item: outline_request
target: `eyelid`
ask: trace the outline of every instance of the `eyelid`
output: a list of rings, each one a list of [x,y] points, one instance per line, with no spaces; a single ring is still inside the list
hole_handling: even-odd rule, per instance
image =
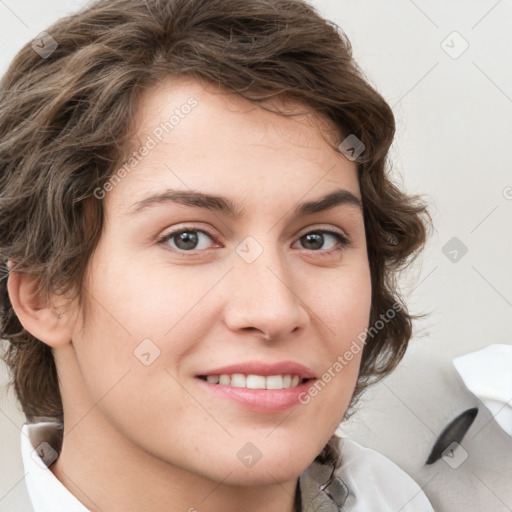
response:
[[[162,238],[167,237],[173,234],[184,231],[196,231],[205,233],[212,237],[218,236],[209,229],[204,227],[200,222],[199,225],[194,225],[185,223],[182,225],[173,225],[171,228],[164,230],[163,234],[158,236],[158,238]],[[192,223],[195,221],[191,221]]]
[[[348,240],[350,239],[347,233],[343,230],[335,228],[329,225],[325,226],[321,225],[317,226],[309,226],[299,233],[298,238],[302,237],[306,234],[319,231],[332,233],[333,234],[341,235]]]

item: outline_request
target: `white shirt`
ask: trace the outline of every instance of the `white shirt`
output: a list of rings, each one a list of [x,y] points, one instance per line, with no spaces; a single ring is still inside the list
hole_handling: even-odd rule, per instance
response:
[[[328,467],[313,463],[300,475],[300,485],[303,512],[321,511],[330,512],[435,512],[428,499],[416,482],[393,462],[381,454],[371,449],[363,447],[353,440],[343,438],[340,443],[342,464],[335,473],[335,483],[331,480],[328,486],[324,486],[326,474],[331,474]],[[50,444],[54,444],[56,424],[45,422],[35,424],[26,423],[22,426],[21,443],[21,451],[26,474],[25,481],[34,512],[90,512],[55,476],[46,464],[51,464],[57,458],[57,453]],[[332,498],[333,491],[341,498],[338,506]]]
[[[47,466],[38,452],[42,452],[45,459],[52,457],[51,437],[50,433],[56,424],[47,422],[42,422],[34,424],[23,423],[21,437],[21,450],[24,468],[26,473],[25,480],[30,500],[35,512],[90,512],[57,478]]]

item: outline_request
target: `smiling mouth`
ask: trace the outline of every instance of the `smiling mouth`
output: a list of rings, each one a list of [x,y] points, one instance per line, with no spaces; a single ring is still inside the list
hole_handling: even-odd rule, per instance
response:
[[[264,376],[260,375],[235,373],[236,374],[206,375],[199,375],[198,378],[215,385],[243,388],[249,389],[274,390],[294,388],[314,379],[302,378],[297,375],[292,375],[288,374],[282,375],[272,375]]]

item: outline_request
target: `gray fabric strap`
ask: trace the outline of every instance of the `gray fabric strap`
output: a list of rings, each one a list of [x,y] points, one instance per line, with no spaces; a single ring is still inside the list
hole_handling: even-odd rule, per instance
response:
[[[349,490],[346,484],[338,477],[333,477],[333,468],[327,465],[323,465],[317,462],[314,462],[300,475],[297,490],[301,500],[296,499],[296,512],[341,512],[343,506],[349,495]]]

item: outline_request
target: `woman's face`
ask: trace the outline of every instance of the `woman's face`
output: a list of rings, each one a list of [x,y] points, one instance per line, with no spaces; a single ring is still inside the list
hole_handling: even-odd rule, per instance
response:
[[[368,325],[371,297],[371,285],[362,211],[355,198],[361,199],[355,164],[330,147],[312,122],[317,117],[286,117],[270,113],[237,96],[216,93],[195,82],[173,80],[147,92],[138,112],[135,146],[138,156],[98,196],[104,195],[106,214],[105,231],[91,259],[85,286],[89,312],[85,321],[74,324],[72,339],[81,378],[80,389],[63,384],[64,404],[73,402],[72,393],[86,393],[106,421],[130,443],[161,460],[207,478],[232,484],[271,483],[298,476],[324,447],[342,419],[354,391],[362,350],[354,351],[350,361],[343,357]],[[341,190],[337,201],[305,206]],[[198,198],[201,194],[224,199]]]

